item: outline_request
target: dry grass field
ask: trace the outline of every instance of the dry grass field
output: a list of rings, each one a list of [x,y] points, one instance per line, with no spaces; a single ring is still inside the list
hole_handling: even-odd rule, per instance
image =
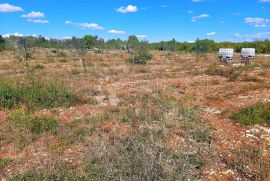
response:
[[[251,65],[245,66],[239,64],[229,65],[220,65],[215,54],[208,54],[197,59],[195,55],[169,52],[151,52],[154,56],[147,65],[133,65],[127,61],[130,55],[123,51],[106,51],[102,53],[87,53],[84,57],[86,72],[77,57],[71,51],[65,50],[62,55],[54,55],[50,49],[36,49],[28,66],[15,61],[11,51],[0,52],[0,179],[5,180],[270,180],[270,57],[264,56],[257,57]]]

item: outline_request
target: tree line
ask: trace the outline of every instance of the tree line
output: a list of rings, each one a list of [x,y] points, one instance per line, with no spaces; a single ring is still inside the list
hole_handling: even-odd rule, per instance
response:
[[[62,49],[74,48],[74,42],[79,42],[86,49],[120,49],[129,50],[134,48],[142,43],[147,44],[148,48],[152,50],[168,51],[189,52],[206,53],[217,52],[219,48],[231,48],[235,49],[235,52],[240,52],[242,48],[256,48],[256,52],[260,54],[270,54],[270,40],[247,42],[238,42],[240,43],[232,42],[215,42],[214,40],[204,39],[202,40],[198,39],[194,42],[179,42],[174,39],[167,41],[163,41],[155,43],[147,43],[149,42],[139,40],[135,35],[129,36],[128,40],[115,39],[111,39],[106,41],[98,36],[87,35],[82,38],[73,37],[70,39],[61,40],[57,39],[47,39],[41,36],[36,37],[32,36],[22,37],[11,36],[7,38],[3,38],[0,34],[0,51],[3,50],[14,49],[19,42],[25,42],[29,47]]]

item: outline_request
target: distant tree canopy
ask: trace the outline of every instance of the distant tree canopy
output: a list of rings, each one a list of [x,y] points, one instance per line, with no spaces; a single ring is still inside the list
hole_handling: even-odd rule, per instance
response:
[[[98,37],[99,36],[85,35],[83,39],[84,39],[85,43],[87,49],[98,48],[102,48],[104,43],[104,40]]]
[[[136,37],[138,36],[132,35],[130,36],[129,37],[127,43],[129,48],[136,48],[134,47],[138,46],[139,42],[139,39]]]
[[[239,43],[231,42],[216,42],[212,40],[206,39],[202,40],[198,39],[194,42],[178,42],[174,39],[168,41],[163,41],[155,43],[148,43],[150,49],[154,50],[167,51],[191,52],[204,53],[217,52],[219,48],[234,48],[236,52],[240,52],[242,48],[256,48],[256,52],[260,54],[270,53],[270,42],[269,40],[249,42],[243,42]],[[128,40],[124,41],[120,39],[111,39],[106,41],[98,36],[87,35],[82,38],[76,38],[77,40],[84,41],[85,45],[85,48],[90,49],[96,48],[103,49],[123,49],[123,47],[127,47],[132,49],[136,48],[139,44],[140,40],[134,35],[129,36]],[[36,37],[30,36],[26,36],[26,40],[32,47],[47,48],[63,48],[67,49],[70,48],[74,48],[74,42],[70,39],[58,40],[60,39],[47,39],[41,36]],[[11,36],[8,38],[4,38],[0,35],[0,50],[7,49],[12,49],[16,41],[20,40],[20,37]]]
[[[5,48],[5,42],[4,38],[0,35],[0,51],[4,50]]]
[[[242,42],[238,43],[232,42],[222,42],[218,43],[212,40],[206,39],[202,40],[198,39],[193,43],[194,42],[174,42],[173,40],[165,42],[164,41],[157,43],[152,43],[151,46],[152,49],[167,51],[172,51],[189,52],[206,53],[217,52],[219,48],[232,48],[237,52],[241,52],[242,47],[243,48],[256,48],[256,52],[260,54],[263,54],[270,53],[270,41],[268,40],[261,41],[247,42]]]

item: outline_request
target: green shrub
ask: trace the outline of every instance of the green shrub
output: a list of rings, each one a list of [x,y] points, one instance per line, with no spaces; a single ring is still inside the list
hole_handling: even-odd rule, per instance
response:
[[[229,79],[229,81],[233,81],[237,80],[240,75],[241,75],[242,71],[241,69],[229,68],[228,67],[224,68],[224,69],[219,66],[220,65],[215,64],[211,64],[206,70],[205,73],[206,75],[215,76],[221,76],[225,77]]]
[[[152,59],[152,55],[150,54],[148,49],[147,44],[146,42],[142,42],[140,43],[139,43],[138,47],[135,48],[135,52],[133,54],[132,58],[129,59],[130,63],[135,64],[146,64]]]
[[[44,69],[45,67],[45,66],[41,64],[37,64],[32,68],[35,69]]]
[[[224,74],[224,73],[223,69],[216,64],[211,64],[207,69],[205,72],[206,75],[215,76],[223,76]]]
[[[21,88],[17,86],[16,82],[11,79],[2,79],[0,82],[0,106],[4,108],[10,109],[16,107],[20,105],[22,101],[22,93],[20,89]]]
[[[35,79],[30,79],[30,80],[27,84],[22,87],[23,89],[24,96],[23,98],[27,104],[31,105],[39,109],[46,108],[54,108],[62,106],[70,106],[75,104],[76,103],[81,101],[76,94],[72,93],[72,92],[67,90],[63,85],[57,85],[57,83],[53,81],[50,81],[43,83]]]
[[[8,164],[9,164],[14,160],[7,158],[0,158],[0,170],[5,168]]]
[[[54,108],[62,106],[70,106],[76,103],[81,101],[76,94],[72,92],[67,90],[64,86],[54,81],[49,81],[43,82],[40,80],[33,78],[29,78],[22,84],[16,83],[15,79],[7,79],[3,78],[0,81],[0,106],[9,109],[16,108],[23,104],[24,105],[28,106],[28,108],[35,109]]]
[[[89,130],[85,128],[78,128],[74,129],[70,129],[64,132],[61,137],[61,145],[65,146],[75,143],[79,142],[83,142],[85,139],[85,137],[89,135],[91,131],[92,130]]]
[[[243,72],[240,70],[230,69],[232,70],[228,71],[227,75],[229,79],[229,81],[233,81],[232,82],[237,80],[241,74]]]
[[[131,63],[134,64],[147,64],[149,60],[150,61],[152,59],[152,55],[148,54],[149,53],[140,52],[133,55],[133,56],[130,60]]]
[[[233,114],[232,118],[236,120],[238,122],[245,125],[253,125],[258,124],[262,125],[267,124],[265,125],[270,125],[270,104],[268,103],[258,103],[256,104],[243,109],[239,112]]]
[[[71,70],[71,74],[76,75],[82,74],[80,73],[82,72],[78,69],[75,69],[75,68]]]
[[[74,171],[69,169],[63,168],[59,169],[57,169],[50,171],[44,171],[40,170],[34,171],[28,171],[24,173],[13,176],[10,180],[13,181],[38,181],[36,180],[51,181],[61,180],[70,181],[86,181],[86,178],[83,176],[78,174]]]
[[[10,120],[11,121],[17,126],[19,127],[23,127],[31,131],[33,133],[31,134],[39,135],[45,132],[51,132],[49,133],[54,134],[57,132],[58,122],[57,120],[50,118],[42,118],[34,116],[24,111],[19,110],[11,113]]]
[[[29,113],[22,110],[18,110],[11,112],[11,113],[7,121],[3,122],[2,126],[0,128],[1,138],[0,142],[4,145],[11,144],[14,151],[20,151],[24,148],[29,145],[43,134],[56,134],[58,129],[58,125],[59,125],[58,121],[53,118],[35,116],[35,115]]]
[[[98,103],[96,99],[91,97],[88,99],[88,104],[93,105],[97,105]]]

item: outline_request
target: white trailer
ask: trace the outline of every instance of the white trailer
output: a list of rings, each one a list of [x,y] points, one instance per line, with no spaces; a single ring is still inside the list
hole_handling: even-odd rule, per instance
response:
[[[244,65],[250,64],[251,60],[254,60],[256,56],[256,52],[255,48],[242,48],[241,53],[241,63],[246,64]]]
[[[220,62],[228,64],[232,64],[233,63],[234,49],[228,48],[221,48],[220,47],[218,56],[220,61]]]

